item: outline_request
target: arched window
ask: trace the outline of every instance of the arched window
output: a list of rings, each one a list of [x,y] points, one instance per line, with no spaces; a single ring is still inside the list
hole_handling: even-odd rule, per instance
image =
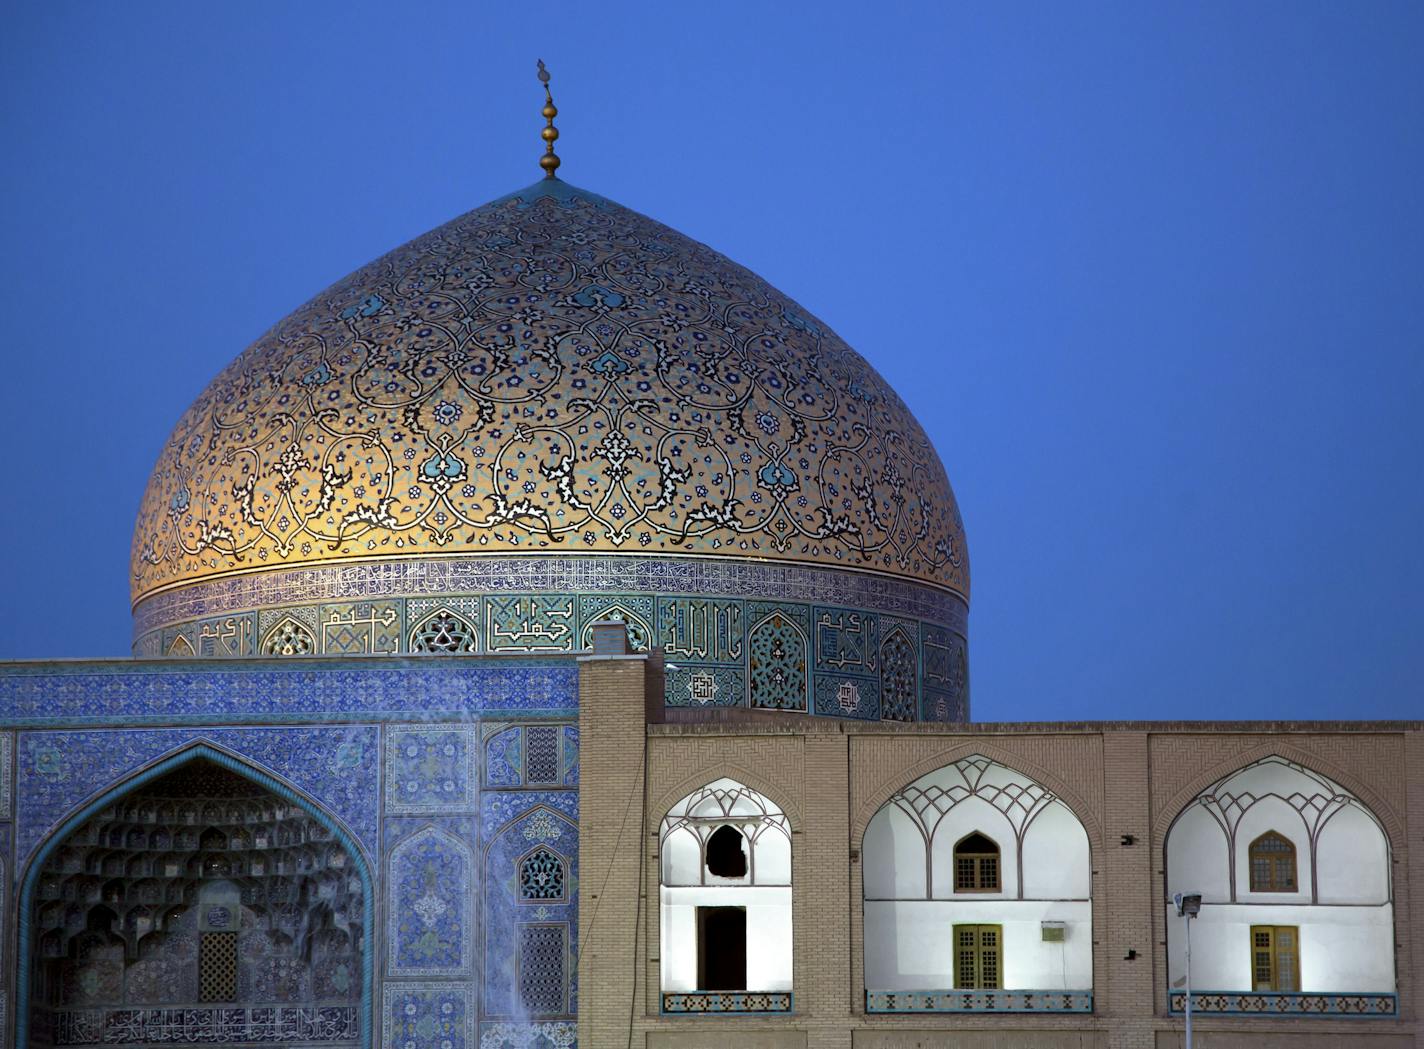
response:
[[[564,900],[564,867],[562,859],[546,848],[541,846],[523,858],[519,868],[519,894],[521,901],[535,902]]]
[[[1252,841],[1249,847],[1250,892],[1296,892],[1298,887],[1296,856],[1295,847],[1288,839],[1274,831],[1268,831]]]
[[[954,880],[955,892],[1000,892],[1000,850],[997,844],[979,832],[973,832],[957,842],[954,848]]]
[[[719,877],[732,879],[745,877],[747,873],[747,859],[743,835],[731,825],[723,825],[713,832],[707,842],[706,851],[706,866],[709,874]]]

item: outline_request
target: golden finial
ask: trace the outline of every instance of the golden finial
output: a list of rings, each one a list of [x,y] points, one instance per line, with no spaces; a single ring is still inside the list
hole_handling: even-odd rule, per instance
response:
[[[553,122],[558,111],[553,102],[549,87],[550,75],[542,60],[538,60],[538,78],[544,87],[546,95],[546,102],[541,112],[547,121],[547,125],[540,134],[546,144],[546,152],[538,162],[545,172],[546,179],[553,179],[561,161],[554,151],[554,142],[559,137],[559,133]]]

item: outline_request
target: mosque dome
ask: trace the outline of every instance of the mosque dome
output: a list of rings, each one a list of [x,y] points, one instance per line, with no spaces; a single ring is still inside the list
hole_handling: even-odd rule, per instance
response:
[[[651,591],[767,599],[801,587],[814,601],[940,623],[962,635],[970,582],[962,521],[942,464],[921,426],[875,369],[809,312],[718,252],[600,196],[550,177],[451,221],[359,269],[283,319],[222,372],[183,415],[163,449],[140,506],[133,543],[131,582],[140,655],[208,654],[178,624],[254,610],[436,593]],[[630,597],[615,609],[656,634],[660,612]],[[270,616],[252,626],[252,654],[284,654],[264,639]],[[566,626],[576,635],[584,613],[575,607]],[[398,614],[404,647],[413,611]],[[326,652],[318,635],[296,651]]]

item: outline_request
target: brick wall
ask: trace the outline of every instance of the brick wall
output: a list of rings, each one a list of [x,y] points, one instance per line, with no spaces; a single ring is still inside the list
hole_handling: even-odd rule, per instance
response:
[[[1198,1017],[1196,1049],[1424,1048],[1419,1002],[1424,1001],[1424,934],[1408,903],[1424,895],[1424,862],[1413,870],[1407,857],[1424,853],[1424,725],[1417,723],[1247,725],[1124,723],[1054,725],[887,726],[814,718],[738,722],[727,718],[647,725],[644,716],[644,659],[633,657],[587,659],[581,666],[582,775],[580,919],[585,947],[579,974],[581,1049],[734,1049],[1177,1049],[1182,1020],[1166,1016],[1164,839],[1184,799],[1227,772],[1273,752],[1316,768],[1361,796],[1385,825],[1393,848],[1401,1019],[1383,1020]],[[1033,777],[1060,795],[1086,825],[1092,854],[1095,1013],[1091,1015],[865,1015],[859,845],[869,819],[892,792],[934,768],[980,752]],[[729,775],[780,803],[793,825],[794,1014],[788,1017],[664,1017],[660,1014],[658,943],[658,823],[669,806],[707,781]]]

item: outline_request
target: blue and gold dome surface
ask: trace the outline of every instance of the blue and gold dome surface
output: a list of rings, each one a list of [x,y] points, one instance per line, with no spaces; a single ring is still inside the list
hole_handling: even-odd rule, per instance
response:
[[[961,517],[941,463],[922,429],[880,375],[810,313],[716,251],[599,196],[551,178],[464,215],[360,269],[285,318],[223,371],[182,417],[162,452],[138,512],[131,563],[137,652],[159,656],[449,651],[576,651],[595,617],[622,617],[639,643],[664,645],[680,667],[668,680],[691,703],[806,707],[826,669],[826,714],[885,717],[881,663],[898,652],[914,701],[900,719],[963,717],[968,567]],[[753,678],[772,663],[779,686],[757,703]]]

